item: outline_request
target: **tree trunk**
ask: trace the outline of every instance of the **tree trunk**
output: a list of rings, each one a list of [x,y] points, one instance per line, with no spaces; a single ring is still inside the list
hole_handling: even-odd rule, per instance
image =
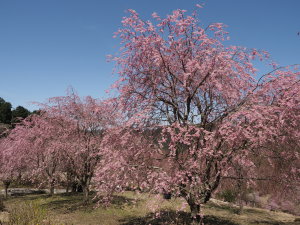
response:
[[[89,187],[91,179],[87,176],[85,178],[84,176],[84,180],[83,178],[80,183],[82,188],[83,194],[84,203],[85,202],[87,203],[89,200]]]
[[[5,210],[4,201],[3,203],[3,198],[4,197],[0,196],[0,212],[1,212]],[[0,220],[0,225],[2,225],[1,221]]]
[[[55,182],[53,179],[50,183],[50,196],[53,196],[54,195],[55,185],[54,186]]]
[[[243,212],[243,208],[244,208],[242,196],[243,194],[241,189],[240,188],[238,195],[238,204],[239,208],[237,212],[237,214],[241,215]]]
[[[9,187],[5,186],[5,198],[8,198],[8,188]]]
[[[195,203],[193,200],[192,200],[188,201],[188,203],[190,208],[191,214],[192,225],[200,225],[202,222],[202,218],[200,214],[200,204]]]
[[[239,201],[239,206],[238,213],[240,216],[243,212],[243,204],[242,200]]]
[[[74,181],[75,179],[73,175],[72,177],[72,173],[68,172],[67,173],[66,189],[66,193],[69,193],[70,191],[72,192],[76,192],[72,189],[74,189],[73,186]]]
[[[77,193],[77,189],[78,185],[76,181],[73,181],[72,184],[72,188],[71,192],[75,193],[76,191]]]
[[[9,197],[8,196],[8,189],[11,182],[9,181],[3,181],[4,186],[5,190],[5,198]]]
[[[67,181],[66,188],[66,193],[69,193],[70,189],[70,188],[72,184],[70,181]]]
[[[237,184],[238,190],[238,204],[239,208],[237,213],[240,215],[243,213],[243,193],[244,195],[242,188],[242,179],[239,179]],[[239,177],[242,178],[242,176],[240,174],[240,170],[239,172]]]
[[[89,200],[89,185],[85,184],[82,184],[83,192],[83,194],[84,202],[88,202]]]

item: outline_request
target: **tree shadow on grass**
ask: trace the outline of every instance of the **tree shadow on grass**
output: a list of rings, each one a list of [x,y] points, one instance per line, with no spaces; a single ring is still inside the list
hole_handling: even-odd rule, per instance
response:
[[[69,212],[76,211],[76,210],[81,208],[84,205],[81,199],[81,202],[79,199],[73,198],[71,199],[60,199],[51,201],[43,204],[42,206],[45,206],[47,209],[52,210],[61,210],[66,213]]]
[[[238,209],[239,208],[228,205],[222,205],[224,204],[220,205],[212,202],[210,202],[205,205],[203,206],[206,208],[211,208],[216,209],[225,210],[233,214],[234,214],[238,213]]]
[[[135,199],[122,196],[113,196],[113,199],[111,201],[111,205],[115,207],[121,208],[125,205],[130,206],[134,205],[141,201],[142,200],[137,200]]]
[[[282,222],[272,221],[260,220],[256,220],[250,223],[252,225],[252,224],[255,225],[253,224],[258,225],[300,225],[300,222]]]
[[[157,217],[156,218],[154,213],[149,214],[144,217],[140,217],[130,218],[123,220],[120,221],[122,225],[144,225],[148,224],[155,225],[169,225],[174,224],[187,225],[191,224],[191,222],[190,213],[185,212],[167,211],[161,211],[159,216]],[[239,225],[231,221],[216,217],[212,216],[205,216],[204,219],[204,224],[207,225]]]
[[[51,198],[52,197],[48,194],[39,194],[37,195],[31,195],[15,196],[11,197],[13,198],[22,199],[31,201],[45,199]]]
[[[239,214],[239,206],[234,206],[227,204],[222,205],[211,202],[210,202],[203,207],[208,208],[212,208],[216,209],[225,210],[233,214]],[[256,214],[264,214],[265,212],[258,210],[257,210],[254,208],[244,208],[242,212],[243,215],[243,213]]]
[[[100,198],[95,198],[94,194],[89,197],[89,201],[85,202],[83,199],[83,195],[81,194],[76,193],[74,194],[60,194],[62,198],[60,199],[54,199],[42,205],[51,210],[60,210],[64,213],[68,213],[80,210],[82,211],[89,212],[93,211],[97,206],[97,204]],[[123,196],[119,196],[113,196],[110,207],[111,206],[120,208],[124,206],[125,204],[128,205],[134,204],[134,199],[128,198]],[[99,206],[100,208],[101,206],[101,202]]]

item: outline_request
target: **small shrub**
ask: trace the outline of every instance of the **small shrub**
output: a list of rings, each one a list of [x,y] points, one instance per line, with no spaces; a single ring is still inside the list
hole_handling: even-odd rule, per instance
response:
[[[38,204],[30,202],[31,203],[22,203],[18,205],[13,207],[10,211],[10,213],[8,225],[35,225],[37,224],[41,225],[50,224],[49,222],[47,223],[45,222],[47,218],[47,214],[46,210],[38,205]]]
[[[262,202],[258,192],[252,191],[253,192],[249,192],[243,193],[242,198],[242,200],[247,204],[245,205],[249,205],[253,207],[262,207]]]
[[[2,210],[3,212],[5,208],[3,198],[0,194],[0,213]]]
[[[224,201],[232,203],[236,202],[237,198],[237,194],[236,191],[230,189],[226,189],[226,190],[221,191],[223,192],[218,193],[218,198],[222,199]]]
[[[167,192],[163,193],[163,195],[164,199],[169,200],[172,198],[172,194],[170,192]]]

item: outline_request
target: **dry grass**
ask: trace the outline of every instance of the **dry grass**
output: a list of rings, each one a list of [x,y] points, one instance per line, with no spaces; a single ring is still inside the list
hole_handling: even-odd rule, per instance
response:
[[[164,200],[159,196],[144,194],[138,194],[131,192],[127,192],[115,196],[110,206],[106,208],[100,205],[98,208],[95,208],[95,200],[88,204],[83,204],[81,195],[77,194],[73,195],[59,194],[52,197],[45,195],[33,195],[11,198],[5,201],[6,208],[11,211],[21,202],[25,204],[31,202],[48,211],[48,217],[51,222],[46,224],[65,225],[111,225],[124,224],[128,225],[157,224],[189,224],[189,218],[188,207],[184,206],[181,199]],[[265,225],[293,225],[300,224],[300,222],[293,222],[296,216],[280,212],[273,212],[261,209],[246,207],[242,215],[238,215],[236,207],[230,205],[219,201],[214,200],[204,207],[205,220],[205,224],[218,225],[216,224],[229,225],[237,225],[235,224],[248,225],[256,224]],[[0,213],[0,218],[4,223],[8,221],[8,217],[7,213]]]

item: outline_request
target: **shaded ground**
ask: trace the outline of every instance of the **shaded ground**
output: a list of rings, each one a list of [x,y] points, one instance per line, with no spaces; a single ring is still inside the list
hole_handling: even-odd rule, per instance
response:
[[[138,194],[131,192],[127,192],[115,196],[110,206],[106,208],[102,206],[95,208],[97,199],[91,198],[89,203],[83,203],[82,198],[82,194],[58,194],[51,197],[45,194],[41,195],[33,195],[12,197],[4,202],[8,212],[21,203],[34,203],[47,211],[47,221],[51,221],[47,225],[53,224],[58,225],[116,225],[120,224],[127,225],[143,225],[147,224],[156,225],[160,225],[164,224],[169,225],[176,224],[181,225],[186,225],[190,223],[188,208],[183,208],[181,199],[164,200],[159,196],[155,196],[147,194]],[[204,207],[204,224],[209,225],[252,225],[256,224],[261,225],[300,225],[300,222],[294,222],[295,216],[280,212],[273,212],[261,209],[246,207],[244,212],[241,216],[236,213],[236,207],[230,205],[219,201],[212,201]],[[5,223],[8,217],[8,213],[0,213],[0,219]]]
[[[149,224],[153,225],[170,224],[178,224],[187,225],[191,223],[190,216],[190,214],[186,212],[166,211],[162,211],[158,217],[153,213],[146,215],[148,216],[137,218],[131,218],[119,221],[124,225],[140,225]],[[205,225],[238,225],[238,224],[228,220],[212,216],[206,216],[205,215],[204,220]]]
[[[191,220],[188,213],[180,213],[180,215],[179,215],[173,211],[165,211],[159,218],[155,218],[154,214],[149,214],[148,216],[139,218],[133,218],[125,220],[119,221],[124,225],[143,225],[147,224],[156,225],[165,225],[172,224],[189,225]],[[204,217],[204,224],[207,225],[234,225],[245,224],[243,223],[238,223],[225,219],[212,216],[209,215]],[[299,225],[300,223],[300,222],[279,222],[273,221],[255,220],[250,221],[246,224],[253,225],[251,224],[264,225]]]

